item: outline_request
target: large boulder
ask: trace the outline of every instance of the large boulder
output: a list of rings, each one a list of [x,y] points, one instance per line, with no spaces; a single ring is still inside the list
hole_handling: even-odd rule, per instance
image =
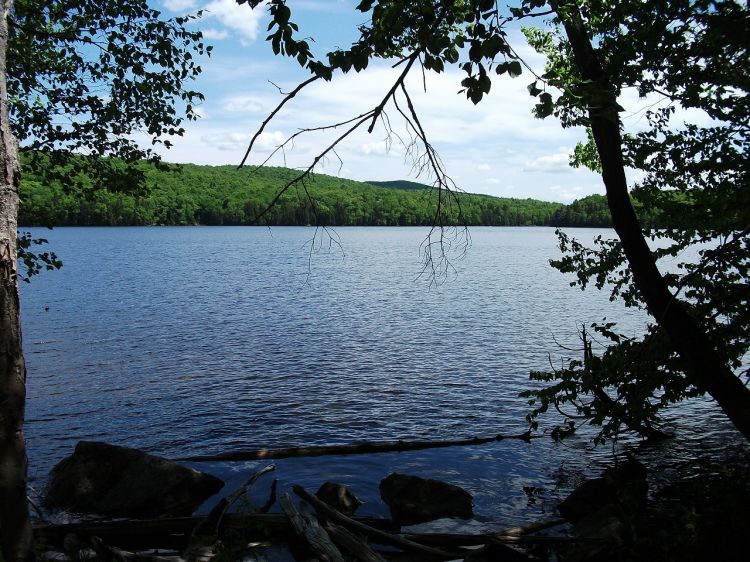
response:
[[[45,500],[48,507],[113,516],[144,517],[182,516],[191,514],[208,498],[219,491],[225,485],[220,479],[162,458],[147,454],[139,450],[102,443],[81,441],[77,445],[73,454],[56,465],[53,469]]]
[[[645,506],[648,486],[646,478],[647,474],[646,468],[637,460],[631,458],[605,471],[601,477],[592,479],[585,482],[570,494],[558,507],[559,513],[570,522],[575,523],[606,506],[615,504],[622,508],[626,513],[635,513]]]
[[[472,502],[473,498],[468,492],[457,486],[436,480],[396,473],[392,473],[380,482],[380,493],[383,500],[389,507],[393,519],[401,523],[408,524],[420,523],[446,517],[457,517],[467,519],[473,516]]]
[[[341,484],[330,482],[326,482],[316,491],[316,496],[325,503],[344,514],[349,515],[353,515],[362,503],[347,487]]]

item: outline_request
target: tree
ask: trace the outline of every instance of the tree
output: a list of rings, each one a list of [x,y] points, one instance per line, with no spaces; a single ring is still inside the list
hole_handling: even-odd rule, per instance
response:
[[[192,17],[165,19],[144,0],[121,0],[114,2],[3,0],[0,21],[0,162],[3,168],[0,189],[0,387],[0,531],[3,558],[8,562],[33,559],[32,536],[26,499],[26,459],[23,431],[26,374],[22,349],[18,295],[17,240],[16,224],[20,170],[17,138],[36,151],[29,156],[52,160],[57,166],[57,176],[73,180],[83,161],[88,171],[108,180],[109,185],[131,188],[140,176],[130,173],[138,168],[128,165],[142,158],[157,159],[151,149],[141,149],[128,135],[145,130],[155,142],[169,146],[166,136],[182,134],[181,121],[196,118],[194,105],[203,99],[201,94],[185,87],[201,70],[193,57],[211,51],[202,43],[202,34],[184,27]],[[116,157],[104,160],[98,156]],[[69,158],[74,151],[79,157]]]
[[[645,307],[655,320],[640,341],[617,334],[612,323],[594,327],[612,343],[599,359],[589,353],[583,364],[567,369],[553,386],[534,395],[542,400],[536,414],[553,402],[572,402],[579,413],[605,421],[603,436],[617,433],[620,424],[646,432],[659,421],[658,410],[682,398],[709,393],[746,438],[750,438],[750,392],[742,380],[742,361],[750,346],[747,281],[750,274],[748,189],[748,105],[747,48],[742,31],[750,19],[750,11],[736,2],[686,2],[553,3],[560,25],[556,33],[532,35],[532,44],[550,54],[547,79],[564,89],[554,105],[568,123],[589,126],[595,151],[579,148],[579,161],[602,172],[612,219],[620,241],[600,241],[595,251],[563,236],[560,244],[566,256],[555,264],[562,271],[575,272],[582,288],[593,278],[600,289],[608,281],[613,287],[613,298],[621,297],[627,305]],[[622,138],[616,98],[624,87],[636,87],[641,95],[658,95],[671,103],[648,113],[649,129]],[[637,197],[672,223],[648,234],[661,244],[654,253],[649,249],[629,198],[624,166],[640,170],[644,176],[635,189]],[[669,121],[676,105],[702,110],[714,121],[708,126],[686,124],[679,128]],[[700,260],[679,265],[682,271],[661,273],[656,264],[657,257],[677,257],[692,247]],[[549,373],[536,376],[547,381],[557,378]],[[580,401],[585,394],[593,398],[587,404]]]
[[[621,426],[648,431],[665,405],[693,395],[709,393],[746,438],[750,439],[750,392],[741,378],[742,359],[750,346],[748,303],[750,244],[748,240],[748,53],[745,35],[749,18],[748,7],[734,1],[689,1],[524,0],[504,13],[493,0],[364,0],[356,7],[371,19],[359,28],[360,38],[349,48],[329,52],[323,60],[315,57],[307,40],[298,39],[299,31],[284,0],[271,0],[268,5],[272,19],[269,38],[274,53],[292,57],[313,75],[286,96],[260,128],[258,135],[281,107],[312,81],[332,79],[337,72],[363,71],[373,59],[395,60],[402,72],[373,109],[334,125],[345,131],[277,195],[294,185],[304,184],[316,164],[359,126],[372,131],[379,119],[389,131],[386,109],[397,111],[409,125],[416,168],[431,170],[439,197],[434,223],[442,232],[443,206],[455,200],[455,190],[414,110],[404,78],[414,69],[439,72],[455,64],[465,73],[462,92],[475,104],[492,90],[492,75],[520,76],[525,65],[506,38],[510,22],[541,20],[553,26],[553,32],[528,32],[530,42],[549,57],[548,69],[528,87],[535,99],[534,114],[542,119],[555,113],[565,127],[582,126],[589,130],[591,142],[580,145],[574,161],[601,171],[611,219],[620,240],[599,242],[599,248],[591,251],[563,235],[560,246],[566,254],[557,264],[560,269],[576,273],[582,287],[593,277],[599,286],[614,282],[614,296],[648,310],[654,321],[641,341],[623,339],[608,323],[596,328],[613,343],[601,359],[588,352],[580,370],[575,363],[566,372],[536,375],[548,382],[560,378],[554,386],[528,394],[542,402],[530,419],[553,404],[572,402],[581,414],[613,434]],[[651,236],[673,241],[666,249],[651,250],[633,207],[625,171],[626,164],[644,171],[646,179],[634,188],[650,212],[677,207],[688,221],[676,222],[665,233],[652,231]],[[650,112],[648,131],[623,138],[617,99],[624,87],[636,87],[641,96],[660,95],[671,102],[673,107]],[[697,264],[684,264],[684,274],[659,271],[657,258],[676,254],[698,243],[710,243]],[[675,106],[701,109],[718,124],[708,127],[686,126],[676,131],[668,119]],[[433,242],[428,238],[425,258],[431,262]],[[258,0],[237,0],[257,7]]]

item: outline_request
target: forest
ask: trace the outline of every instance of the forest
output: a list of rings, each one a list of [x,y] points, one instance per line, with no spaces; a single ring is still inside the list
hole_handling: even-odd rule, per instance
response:
[[[145,190],[134,192],[128,188],[111,189],[83,174],[74,188],[64,187],[63,183],[37,166],[25,173],[21,185],[20,225],[28,226],[221,225],[274,225],[405,226],[433,225],[439,195],[427,185],[406,181],[364,183],[317,173],[308,183],[309,199],[302,186],[284,194],[276,205],[265,211],[276,194],[295,174],[295,170],[275,167],[237,169],[233,166],[167,165],[156,166],[143,162],[139,167],[145,178]],[[448,218],[455,223],[476,226],[533,226],[604,227],[612,226],[604,196],[592,195],[567,205],[530,199],[501,198],[460,192],[455,198],[443,199]]]

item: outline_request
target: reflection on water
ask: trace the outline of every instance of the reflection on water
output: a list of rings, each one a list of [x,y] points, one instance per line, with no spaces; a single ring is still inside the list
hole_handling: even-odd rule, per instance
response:
[[[23,323],[28,372],[27,432],[31,482],[42,483],[49,469],[82,439],[107,441],[175,457],[251,448],[409,439],[447,439],[523,432],[528,405],[517,394],[529,386],[528,371],[548,367],[548,353],[559,354],[555,341],[574,348],[579,323],[617,319],[624,334],[638,334],[645,316],[610,302],[606,293],[578,290],[547,264],[558,253],[552,228],[473,228],[473,245],[465,259],[455,262],[456,276],[437,288],[415,278],[420,270],[419,246],[427,230],[418,228],[338,228],[343,251],[319,252],[310,257],[304,246],[314,230],[303,228],[176,228],[61,228],[44,234],[66,265],[60,272],[45,274],[22,288]],[[558,475],[589,471],[589,463],[605,462],[612,452],[605,448],[583,459],[586,440],[577,438],[556,445],[544,438],[529,444],[507,441],[484,446],[352,457],[280,460],[277,475],[283,484],[300,483],[314,489],[327,478],[349,483],[366,502],[362,513],[384,515],[377,491],[378,481],[394,469],[462,484],[475,495],[479,522],[533,519],[550,506],[561,486]],[[212,463],[201,467],[229,480],[229,489],[259,463]],[[712,406],[703,405],[683,420],[697,425],[717,417]],[[545,491],[529,511],[524,486],[542,487]],[[600,232],[585,230],[577,233],[589,239]],[[714,442],[724,439],[721,433],[705,437]],[[680,459],[691,453],[674,450]]]

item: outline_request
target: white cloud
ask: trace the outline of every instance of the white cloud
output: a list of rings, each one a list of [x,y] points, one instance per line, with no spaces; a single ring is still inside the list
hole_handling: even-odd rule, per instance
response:
[[[383,140],[361,144],[360,147],[361,152],[366,155],[378,155],[382,156],[392,154],[400,154],[400,152],[393,147],[389,141]]]
[[[480,164],[477,168],[478,171],[487,171],[491,170],[491,166],[487,164]]]
[[[259,31],[259,23],[265,12],[260,8],[252,9],[247,5],[238,5],[235,0],[213,0],[203,7],[205,11],[203,18],[208,19],[214,18],[229,30],[239,34],[242,43],[247,44],[255,40]]]
[[[220,131],[200,136],[202,143],[223,152],[231,151],[239,154],[248,147],[253,135],[249,133],[231,132],[220,132]],[[268,151],[277,148],[285,139],[284,133],[278,131],[262,133],[255,142],[255,148],[262,151]]]
[[[494,184],[496,185],[501,183],[501,180],[497,179],[499,178],[492,177],[487,179],[487,183]]]
[[[221,106],[223,110],[234,113],[257,113],[264,110],[264,104],[255,97],[253,96],[234,96],[224,100]]]
[[[220,132],[216,133],[206,134],[201,136],[201,142],[220,151],[231,151],[238,152],[247,146],[251,139],[251,135],[246,133],[240,133],[236,132],[230,133],[225,133]]]
[[[275,131],[271,132],[265,132],[260,135],[256,141],[256,145],[258,149],[266,151],[275,149],[283,143],[286,139],[285,135],[280,131]]]
[[[197,0],[162,0],[162,2],[166,8],[173,12],[185,12],[194,8],[197,6],[198,2]]]
[[[222,40],[227,39],[230,35],[228,31],[224,29],[220,30],[215,28],[207,28],[202,31],[204,38],[212,40]]]
[[[568,203],[594,193],[594,191],[586,190],[580,185],[571,186],[554,185],[547,188],[555,194],[555,199],[562,202]]]
[[[549,155],[540,156],[531,161],[527,161],[522,169],[525,172],[562,173],[570,173],[574,170],[569,165],[570,150]]]

